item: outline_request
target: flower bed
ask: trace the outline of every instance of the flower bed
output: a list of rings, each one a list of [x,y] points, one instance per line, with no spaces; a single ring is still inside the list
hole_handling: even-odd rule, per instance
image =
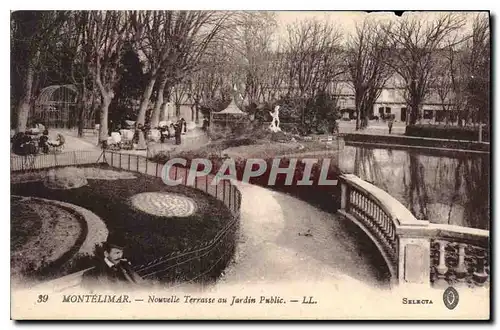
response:
[[[11,185],[12,194],[27,196],[35,196],[67,202],[83,207],[95,213],[105,222],[110,233],[116,233],[124,237],[127,247],[125,252],[127,257],[133,264],[138,265],[144,264],[175,252],[196,248],[210,241],[234,219],[230,212],[222,202],[200,191],[184,186],[166,186],[160,178],[134,173],[136,178],[132,178],[113,180],[94,180],[89,178],[86,186],[68,190],[55,190],[45,187],[42,181],[18,183]],[[185,196],[196,203],[196,211],[185,216],[161,216],[147,213],[137,208],[132,205],[132,197],[145,192],[157,192]],[[66,267],[68,273],[83,269],[93,265],[90,258],[83,257]],[[198,265],[203,267],[219,260],[220,256],[215,253],[211,253]],[[224,269],[231,256],[229,256],[213,268],[211,275],[218,274]],[[189,268],[183,269],[190,274],[182,274],[186,276],[197,274],[201,270],[191,263]],[[235,233],[231,232],[223,243],[230,246],[235,239]],[[220,251],[225,253],[228,249]]]

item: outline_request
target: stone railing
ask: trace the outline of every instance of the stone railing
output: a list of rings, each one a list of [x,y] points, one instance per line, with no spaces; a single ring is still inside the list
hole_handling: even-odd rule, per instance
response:
[[[431,284],[435,286],[462,284],[471,286],[476,285],[483,285],[489,281],[489,231],[456,226],[432,224],[425,220],[418,220],[398,201],[381,189],[363,180],[352,174],[344,174],[340,176],[341,192],[341,206],[339,213],[360,227],[374,243],[382,254],[391,275],[391,281],[395,284]]]

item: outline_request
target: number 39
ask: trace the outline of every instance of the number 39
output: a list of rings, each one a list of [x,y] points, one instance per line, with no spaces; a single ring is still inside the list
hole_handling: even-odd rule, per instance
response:
[[[47,295],[38,295],[38,298],[37,303],[44,303],[48,301],[49,296]]]

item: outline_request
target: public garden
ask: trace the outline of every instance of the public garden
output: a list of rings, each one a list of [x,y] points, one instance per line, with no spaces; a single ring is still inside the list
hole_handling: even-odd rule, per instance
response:
[[[197,12],[190,14],[159,12],[157,17],[137,12],[73,12],[17,13],[13,15],[13,78],[11,136],[11,221],[12,275],[27,281],[63,280],[92,266],[92,256],[102,253],[101,243],[112,233],[124,237],[127,256],[141,276],[168,285],[196,282],[224,284],[286,280],[327,280],[355,287],[384,288],[400,282],[423,282],[438,286],[456,283],[489,287],[489,124],[488,27],[480,14],[470,18],[472,25],[465,25],[461,16],[445,15],[433,21],[417,44],[398,44],[399,51],[387,57],[388,42],[414,41],[408,26],[411,18],[390,26],[366,21],[345,42],[330,23],[305,20],[288,27],[289,42],[280,52],[273,49],[266,36],[276,33],[273,13],[254,13],[240,17],[249,21],[235,29],[228,17],[238,18],[241,13]],[[205,176],[188,183],[191,161],[197,158],[209,159],[212,179],[227,159],[234,162],[237,180],[220,180],[213,186]],[[483,36],[479,43],[464,42],[451,51],[461,59],[447,62],[433,36],[432,26],[441,26],[439,41],[461,32]],[[240,182],[248,159],[262,159],[268,169],[248,183]],[[173,158],[186,159],[186,165],[172,167],[167,174],[181,181],[177,186],[167,186],[162,180],[164,163]],[[274,159],[282,169],[296,162],[290,185],[282,172],[274,185],[268,184]],[[107,27],[111,39],[120,41],[109,48],[109,40],[82,22],[92,22]],[[41,57],[49,71],[34,67],[35,54],[51,51],[55,58]],[[433,65],[422,65],[432,55],[415,52],[428,40],[432,46]],[[337,185],[320,185],[323,162],[328,161],[327,179],[339,181]],[[312,185],[297,184],[308,168],[306,159],[314,159],[310,169]],[[414,81],[406,66],[419,67],[427,81]],[[174,24],[156,31],[145,29],[157,19]],[[89,46],[85,36],[94,34],[103,51]],[[267,41],[254,44],[244,38],[250,31]],[[418,240],[419,247],[400,255],[410,244],[406,238]],[[448,79],[458,64],[466,74]],[[227,36],[239,32],[242,37],[228,45]],[[370,41],[368,48],[360,43],[365,34]],[[176,39],[168,33],[184,28]],[[133,30],[127,20],[145,28]],[[115,34],[120,26],[128,33]],[[204,28],[191,28],[198,21]],[[220,27],[210,24],[220,18]],[[367,61],[356,61],[358,53]],[[34,47],[35,52],[19,56]]]

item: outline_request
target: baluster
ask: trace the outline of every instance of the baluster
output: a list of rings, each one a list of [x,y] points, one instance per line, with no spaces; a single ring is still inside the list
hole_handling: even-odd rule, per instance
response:
[[[473,274],[473,279],[475,283],[479,286],[483,286],[486,281],[487,281],[488,277],[488,275],[485,270],[485,261],[486,257],[485,255],[485,251],[479,250],[476,254],[476,270]]]
[[[448,273],[448,267],[446,266],[445,259],[446,250],[445,250],[448,243],[448,242],[440,240],[436,241],[436,242],[439,246],[439,259],[438,266],[436,266],[437,277],[436,284],[437,285],[447,285],[446,276],[447,271]]]
[[[462,285],[466,284],[466,280],[467,270],[465,263],[465,249],[468,245],[464,243],[459,243],[458,246],[458,264],[455,270],[458,283]]]

